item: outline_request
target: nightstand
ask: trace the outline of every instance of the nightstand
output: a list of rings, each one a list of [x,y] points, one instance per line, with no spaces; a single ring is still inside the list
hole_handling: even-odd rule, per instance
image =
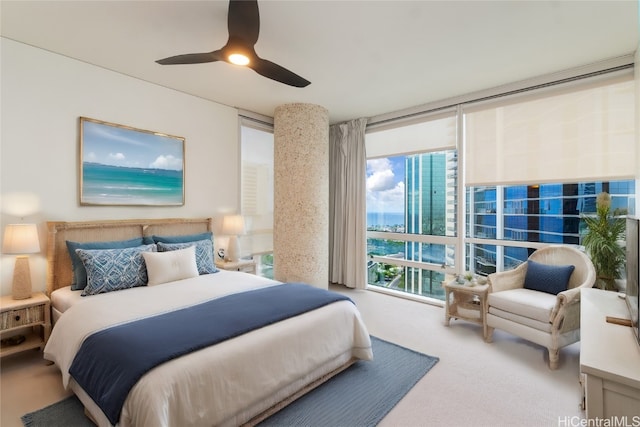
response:
[[[0,297],[0,338],[4,339],[14,336],[21,335],[25,335],[25,340],[18,344],[0,345],[0,358],[12,354],[31,349],[39,348],[43,350],[51,332],[50,299],[44,294],[40,292],[33,294],[31,298],[18,300],[14,300],[11,295]]]
[[[445,292],[445,325],[449,326],[451,318],[457,319],[461,319],[480,324],[483,328],[483,336],[486,340],[487,334],[486,316],[487,306],[487,301],[489,290],[489,284],[477,285],[459,284],[454,281],[442,282]]]
[[[256,265],[255,261],[251,260],[240,260],[236,262],[226,261],[218,261],[215,263],[218,268],[229,271],[239,271],[254,274],[256,273]]]

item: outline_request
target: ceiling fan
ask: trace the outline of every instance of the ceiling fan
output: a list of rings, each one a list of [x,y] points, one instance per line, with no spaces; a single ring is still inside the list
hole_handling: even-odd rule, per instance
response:
[[[299,87],[306,87],[311,82],[279,65],[258,56],[254,48],[259,36],[260,19],[257,0],[230,0],[228,12],[228,41],[222,48],[211,52],[186,54],[174,56],[155,61],[161,65],[194,64],[222,61],[238,65],[246,66],[263,76],[290,86]]]

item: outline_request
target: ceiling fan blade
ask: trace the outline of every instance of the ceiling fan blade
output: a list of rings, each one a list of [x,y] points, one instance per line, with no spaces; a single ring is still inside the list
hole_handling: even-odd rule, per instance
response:
[[[220,50],[206,53],[196,53],[179,55],[166,58],[155,61],[159,64],[164,65],[189,64],[208,63],[223,60],[221,55]]]
[[[261,75],[284,84],[296,87],[307,87],[311,82],[275,63],[258,57],[256,57],[248,66]]]
[[[228,29],[229,37],[227,42],[223,48],[209,53],[198,53],[178,55],[155,61],[162,65],[206,63],[210,62],[221,61],[243,65],[232,57],[237,53],[249,59],[248,66],[260,75],[287,85],[301,88],[310,85],[309,81],[277,64],[258,57],[254,50],[254,46],[258,40],[260,25],[260,20],[257,0],[230,0],[228,11]]]
[[[228,12],[228,26],[229,40],[242,40],[249,46],[255,45],[258,39],[260,26],[259,10],[257,0],[230,0]]]

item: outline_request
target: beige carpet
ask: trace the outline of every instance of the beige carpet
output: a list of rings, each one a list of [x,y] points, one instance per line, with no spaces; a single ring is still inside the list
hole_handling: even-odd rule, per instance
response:
[[[440,357],[440,361],[381,422],[380,427],[403,426],[558,426],[561,419],[583,419],[585,413],[580,410],[581,390],[579,383],[579,342],[561,350],[559,370],[548,370],[548,357],[544,348],[496,330],[492,345],[482,341],[482,326],[459,320],[452,320],[449,327],[444,326],[444,309],[370,291],[352,291],[348,293],[359,307],[371,334],[427,354]],[[565,421],[559,425],[570,425]]]
[[[483,341],[481,326],[453,319],[450,327],[444,327],[444,312],[442,308],[368,291],[354,291],[334,286],[330,289],[346,293],[356,302],[372,335],[439,358],[439,362],[381,422],[380,427],[447,426],[545,426],[573,425],[585,416],[579,407],[581,392],[578,380],[579,368],[579,343],[561,350],[560,368],[554,372],[548,369],[546,352],[543,348],[498,331],[494,332],[494,343],[488,344]],[[62,390],[60,376],[55,366],[48,366],[35,351],[30,351],[1,360],[0,423],[1,427],[19,427],[21,415],[62,399],[68,394]]]

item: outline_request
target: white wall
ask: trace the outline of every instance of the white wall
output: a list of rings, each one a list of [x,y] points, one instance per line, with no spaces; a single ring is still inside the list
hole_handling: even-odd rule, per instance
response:
[[[34,222],[39,225],[42,253],[30,256],[34,290],[44,290],[46,273],[45,253],[46,243],[46,220],[79,220],[213,216],[239,210],[239,147],[237,110],[26,45],[2,38],[0,42],[1,55],[0,168],[1,225],[16,222]],[[78,121],[79,116],[185,137],[185,205],[181,207],[114,207],[80,206],[78,192],[79,154]],[[14,257],[3,255],[1,265],[1,295],[10,294]]]

